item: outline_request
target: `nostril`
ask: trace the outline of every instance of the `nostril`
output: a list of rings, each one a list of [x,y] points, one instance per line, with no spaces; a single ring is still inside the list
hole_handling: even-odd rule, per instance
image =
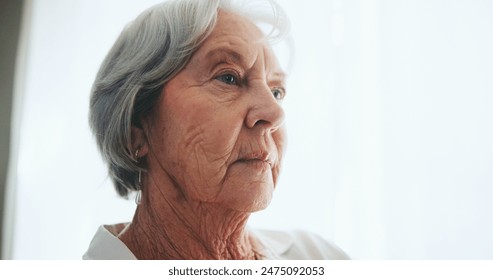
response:
[[[268,121],[260,119],[261,120],[257,120],[254,125],[255,126],[268,125],[269,123]]]
[[[245,123],[248,128],[261,127],[265,129],[274,131],[278,129],[284,122],[284,112],[282,108],[277,104],[275,105],[278,106],[274,108],[262,107],[264,108],[256,107],[258,108],[253,108],[249,111],[247,117],[246,115]]]

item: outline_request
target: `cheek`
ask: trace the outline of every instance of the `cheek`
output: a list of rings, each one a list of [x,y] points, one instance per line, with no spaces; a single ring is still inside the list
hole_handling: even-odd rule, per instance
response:
[[[227,163],[231,159],[234,148],[238,140],[238,136],[243,122],[239,117],[205,107],[201,107],[197,105],[192,112],[178,116],[174,119],[181,120],[175,127],[176,129],[168,136],[174,139],[174,157],[175,167],[173,171],[175,177],[179,178],[180,184],[190,196],[200,200],[207,201],[213,200],[220,188],[220,184],[226,175],[228,166]]]
[[[281,169],[282,165],[282,161],[283,155],[285,151],[287,143],[287,138],[286,131],[284,127],[281,127],[281,128],[274,133],[273,132],[272,138],[277,149],[278,154],[277,161],[272,171],[274,186],[276,186],[279,174],[280,174]]]
[[[275,132],[272,135],[273,140],[278,152],[278,161],[280,162],[282,158],[282,156],[286,148],[287,144],[287,136],[285,127],[283,126]]]
[[[191,124],[184,138],[184,143],[190,153],[195,154],[199,157],[201,157],[210,164],[225,164],[227,159],[230,157],[236,143],[242,127],[242,119],[226,112],[205,108],[202,110],[197,110],[192,116]]]
[[[180,157],[190,156],[198,156],[207,158],[212,161],[217,157],[227,152],[234,142],[235,137],[238,133],[240,121],[222,108],[216,108],[218,105],[205,99],[194,97],[191,99],[179,102],[186,103],[186,106],[175,106],[178,104],[167,104],[166,107],[171,108],[166,119],[171,124],[168,136],[175,144],[176,148],[180,150]]]

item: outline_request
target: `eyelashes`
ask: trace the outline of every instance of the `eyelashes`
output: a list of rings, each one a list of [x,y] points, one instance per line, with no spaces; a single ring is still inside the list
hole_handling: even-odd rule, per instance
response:
[[[275,87],[270,89],[273,95],[276,100],[283,100],[286,94],[286,92],[285,88],[281,87]]]
[[[228,73],[224,73],[217,75],[214,79],[223,83],[230,86],[241,86],[242,82],[240,76],[236,73],[230,72],[226,72]],[[273,96],[276,100],[282,100],[285,98],[286,94],[286,89],[283,87],[271,87],[271,91]]]
[[[216,77],[215,79],[226,84],[231,85],[240,85],[240,80],[238,76],[238,75],[230,73],[224,73],[226,74],[222,74]]]

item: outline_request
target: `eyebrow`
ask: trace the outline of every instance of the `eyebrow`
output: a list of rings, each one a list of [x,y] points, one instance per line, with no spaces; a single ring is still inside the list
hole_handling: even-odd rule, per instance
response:
[[[281,71],[277,71],[272,73],[272,77],[280,81],[284,82],[286,80],[286,76],[287,76],[285,72]]]
[[[226,47],[218,47],[220,48],[215,48],[207,52],[205,56],[207,58],[212,58],[216,57],[222,58],[226,58],[226,60],[230,59],[235,63],[242,64],[246,64],[244,56],[240,53],[236,51],[233,49]],[[276,71],[272,73],[272,77],[279,81],[284,82],[286,78],[287,74],[283,71]]]
[[[213,58],[218,56],[231,58],[234,62],[239,63],[245,62],[244,61],[244,56],[238,52],[230,48],[225,47],[221,47],[219,48],[215,48],[207,52],[205,57],[208,58]]]

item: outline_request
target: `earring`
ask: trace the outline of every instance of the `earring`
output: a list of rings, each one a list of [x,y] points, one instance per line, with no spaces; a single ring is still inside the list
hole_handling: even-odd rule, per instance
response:
[[[139,170],[138,179],[138,188],[139,188],[136,195],[135,199],[135,203],[138,205],[142,204],[141,203],[141,187],[142,189],[141,182],[141,170]],[[134,154],[135,162],[138,162],[138,159],[139,149],[137,149]]]
[[[142,186],[141,185],[141,172],[139,169],[138,180],[138,184],[139,190],[137,192],[135,199],[135,203],[138,205],[142,204],[141,203],[141,190]]]

